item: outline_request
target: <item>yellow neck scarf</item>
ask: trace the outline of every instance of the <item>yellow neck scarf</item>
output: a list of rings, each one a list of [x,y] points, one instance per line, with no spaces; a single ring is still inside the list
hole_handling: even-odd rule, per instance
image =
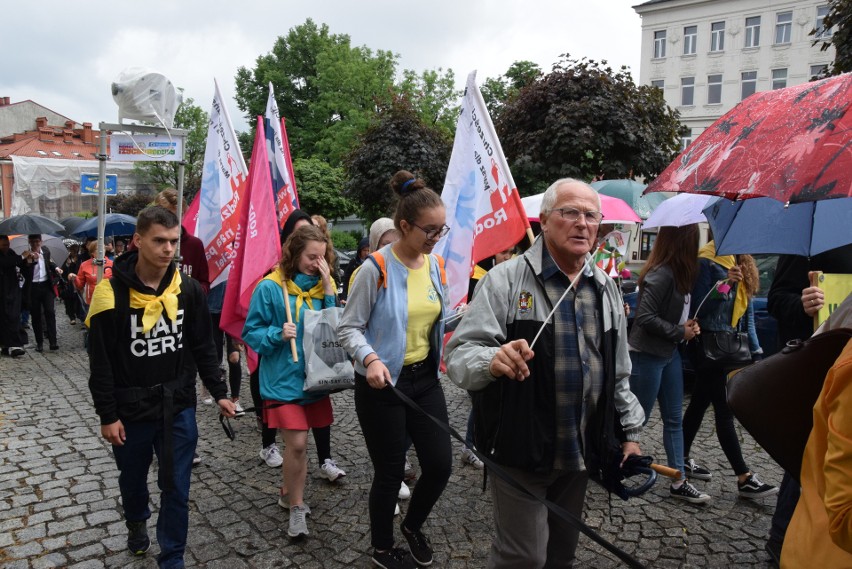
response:
[[[704,258],[716,263],[726,269],[732,268],[736,263],[736,257],[732,255],[720,256],[716,256],[715,241],[710,241],[699,250],[699,258]],[[740,319],[745,313],[748,307],[748,297],[745,288],[742,284],[738,284],[737,289],[732,317],[731,326],[736,327]]]
[[[158,296],[141,293],[130,287],[129,307],[133,309],[145,308],[142,320],[143,333],[147,333],[158,321],[164,308],[169,319],[173,321],[177,318],[178,302],[178,294],[180,290],[181,279],[179,271],[175,270],[171,282],[162,294]],[[115,296],[109,279],[104,278],[95,289],[85,323],[88,327],[92,317],[101,312],[114,309],[115,305]]]
[[[295,322],[299,322],[299,314],[304,303],[307,302],[309,308],[314,310],[313,299],[317,299],[322,300],[325,295],[321,278],[309,291],[304,291],[291,280],[284,281],[280,268],[276,268],[273,272],[263,278],[272,281],[283,287],[286,281],[286,292],[295,297],[295,312],[294,316]]]
[[[177,316],[178,304],[178,295],[180,291],[181,277],[179,271],[175,270],[173,274],[172,280],[161,295],[157,296],[150,294],[143,294],[130,287],[130,305],[131,309],[144,308],[142,323],[143,333],[147,333],[157,323],[165,307],[166,314],[171,321],[175,320]]]

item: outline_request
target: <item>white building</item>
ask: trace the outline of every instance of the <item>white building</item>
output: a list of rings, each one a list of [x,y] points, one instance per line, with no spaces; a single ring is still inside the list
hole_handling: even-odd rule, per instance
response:
[[[632,8],[642,17],[642,39],[640,73],[640,84],[658,86],[663,89],[666,103],[680,112],[682,123],[691,130],[683,143],[687,143],[751,93],[801,84],[808,81],[834,59],[834,47],[822,52],[813,42],[812,30],[817,30],[817,37],[829,37],[831,32],[823,29],[822,20],[829,9],[826,0],[650,0]]]

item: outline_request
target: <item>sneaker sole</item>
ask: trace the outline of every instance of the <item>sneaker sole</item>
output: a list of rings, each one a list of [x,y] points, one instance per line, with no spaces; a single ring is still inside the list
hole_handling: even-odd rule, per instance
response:
[[[287,535],[291,538],[296,539],[308,536],[309,532],[308,531],[302,532],[291,533],[288,529]]]
[[[753,500],[775,495],[778,493],[779,489],[776,487],[769,490],[763,492],[747,493],[739,492],[739,497],[745,499]]]
[[[694,498],[673,494],[669,494],[672,498],[694,504],[705,504],[711,501],[712,499],[711,497],[703,498]]]
[[[138,549],[134,550],[128,548],[129,553],[134,556],[141,556],[145,554],[150,548],[150,541],[147,546],[143,549]]]

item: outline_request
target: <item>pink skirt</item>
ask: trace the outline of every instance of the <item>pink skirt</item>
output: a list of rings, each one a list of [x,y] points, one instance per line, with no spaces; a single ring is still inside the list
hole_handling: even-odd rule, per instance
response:
[[[304,405],[293,403],[285,403],[269,400],[264,400],[263,419],[267,426],[271,428],[293,430],[307,430],[313,428],[325,427],[331,425],[333,421],[333,414],[331,402],[329,397],[324,397],[318,401]],[[278,404],[270,409],[269,404]]]

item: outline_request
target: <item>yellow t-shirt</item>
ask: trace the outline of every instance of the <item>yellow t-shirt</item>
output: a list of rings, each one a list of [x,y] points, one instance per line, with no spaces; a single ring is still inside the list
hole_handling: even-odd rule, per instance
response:
[[[408,307],[408,320],[406,332],[406,350],[403,365],[409,365],[423,360],[428,357],[430,348],[430,332],[441,311],[440,298],[433,285],[430,274],[430,259],[429,255],[424,255],[424,264],[417,270],[408,269],[407,289]]]

